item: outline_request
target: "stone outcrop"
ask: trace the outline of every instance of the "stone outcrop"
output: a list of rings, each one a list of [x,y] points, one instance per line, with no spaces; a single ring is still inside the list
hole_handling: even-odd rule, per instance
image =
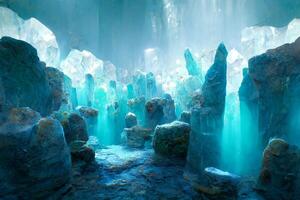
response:
[[[294,137],[296,132],[299,132],[299,128],[297,118],[297,111],[299,108],[300,96],[299,98],[300,84],[299,80],[300,78],[300,38],[293,43],[284,45],[275,49],[269,50],[264,54],[254,57],[249,60],[249,75],[253,81],[258,92],[258,105],[259,131],[263,138],[263,142],[267,144],[269,139],[273,137],[279,137],[290,138],[289,142],[300,137]]]
[[[125,116],[125,124],[126,128],[132,128],[132,127],[137,125],[137,118],[135,114],[130,112]]]
[[[220,159],[220,142],[224,120],[225,99],[226,93],[226,81],[227,61],[226,61],[228,53],[224,45],[225,44],[220,44],[216,53],[214,63],[207,72],[201,93],[194,97],[194,102],[191,111],[191,132],[188,157],[188,169],[202,173],[205,168],[211,166],[217,167]]]
[[[178,120],[189,124],[190,124],[191,113],[187,111],[183,111],[180,116],[180,120]]]
[[[130,128],[125,128],[122,134],[123,141],[128,147],[135,148],[142,148],[145,146],[145,142],[151,139],[151,136],[152,132],[150,129],[146,129],[142,127],[138,126],[134,126]]]
[[[13,108],[1,113],[0,138],[0,180],[0,198],[23,199],[41,199],[50,198],[57,199],[69,188],[68,184],[71,177],[71,161],[69,149],[65,140],[63,129],[59,121],[49,118],[41,118],[39,114],[29,108]]]
[[[247,105],[250,110],[254,111],[258,104],[258,92],[255,86],[254,82],[249,75],[249,72],[247,68],[246,68],[244,69],[243,70],[243,79],[240,87],[238,92],[239,96],[239,100]]]
[[[162,155],[169,157],[178,157],[185,158],[187,153],[189,140],[190,131],[191,129],[189,124],[182,122],[178,121],[174,121],[173,123],[167,124],[159,125],[155,128],[153,140],[153,147],[156,153]]]
[[[72,161],[73,163],[76,162],[84,161],[87,164],[91,164],[94,160],[95,162],[95,151],[83,141],[77,140],[75,141],[74,141],[70,144],[70,148],[72,157]]]
[[[87,164],[91,163],[95,158],[95,153],[93,149],[89,146],[88,147],[87,142],[89,138],[88,132],[85,120],[79,114],[75,113],[71,113],[65,112],[61,113],[59,112],[55,112],[52,116],[57,119],[59,120],[62,125],[64,132],[67,144],[69,145],[73,163],[79,161],[83,161]]]
[[[160,125],[165,123],[169,123],[176,120],[175,110],[174,101],[171,97],[170,95],[165,95],[164,98],[154,98],[146,102],[145,107],[145,127],[154,130],[157,125]]]
[[[209,167],[205,168],[202,176],[199,183],[197,183],[193,184],[194,189],[199,192],[205,194],[209,199],[216,200],[222,199],[231,200],[237,199],[238,193],[238,186],[241,180],[241,177],[237,176],[237,175],[226,172],[213,167]]]
[[[261,192],[266,199],[279,200],[300,199],[300,150],[296,146],[290,145],[285,141],[281,139],[272,139],[264,151],[263,156],[262,169],[261,167],[260,175],[257,182],[256,189]]]
[[[63,74],[64,73],[55,68],[51,67],[46,67],[46,72],[49,83],[50,88],[52,97],[52,106],[51,110],[54,111],[63,110],[68,111],[75,107],[75,101],[77,100],[73,93],[75,88],[72,87],[72,82],[70,78]]]
[[[40,61],[37,55],[37,51],[30,45],[26,42],[7,37],[3,37],[0,41],[0,78],[1,86],[0,99],[1,107],[7,106],[8,107],[29,107],[41,113],[42,117],[51,113],[52,101],[52,97],[47,75],[45,71],[45,64]]]
[[[67,114],[69,113],[64,113],[65,115],[61,121],[64,131],[66,140],[68,144],[69,144],[75,141],[84,141],[84,142],[88,141],[88,136],[87,127],[85,122],[83,118],[79,115],[75,113]]]

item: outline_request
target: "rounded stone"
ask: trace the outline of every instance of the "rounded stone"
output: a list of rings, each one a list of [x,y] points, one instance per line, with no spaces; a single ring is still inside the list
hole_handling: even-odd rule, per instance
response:
[[[188,149],[189,137],[191,129],[189,124],[182,122],[178,121],[174,121],[174,122],[157,126],[154,133],[153,143],[153,147],[156,153],[169,157],[186,157],[187,151]]]

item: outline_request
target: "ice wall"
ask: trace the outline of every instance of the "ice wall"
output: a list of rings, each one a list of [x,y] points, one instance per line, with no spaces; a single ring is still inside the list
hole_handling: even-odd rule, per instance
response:
[[[94,55],[90,52],[85,50],[81,51],[76,49],[72,49],[68,55],[61,63],[59,68],[68,76],[72,79],[73,85],[74,87],[82,86],[84,82],[86,73],[87,74],[91,74],[95,79],[102,78],[103,76],[103,61],[99,59]]]
[[[285,27],[280,27],[278,28],[270,26],[256,26],[248,27],[242,30],[241,35],[241,51],[244,56],[248,59],[256,55],[259,55],[265,52],[269,49],[273,49],[286,43],[291,43],[295,41],[300,35],[300,19],[294,19]]]
[[[36,48],[39,56],[40,60],[44,62],[49,66],[58,66],[60,59],[60,53],[58,45],[56,39],[55,35],[44,25],[35,18],[31,18],[27,20],[24,20],[17,15],[16,13],[9,9],[4,7],[0,7],[0,38],[4,36],[9,36],[18,39],[23,40],[29,43]]]

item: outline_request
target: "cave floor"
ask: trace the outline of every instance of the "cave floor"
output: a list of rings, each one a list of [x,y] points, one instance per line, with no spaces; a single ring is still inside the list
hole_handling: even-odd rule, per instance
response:
[[[124,200],[129,199],[182,199],[203,199],[203,197],[193,190],[191,186],[183,177],[185,163],[181,160],[169,160],[165,158],[161,158],[155,155],[152,149],[138,150],[127,149],[126,147],[114,145],[96,151],[96,160],[98,164],[96,171],[92,172],[87,171],[83,174],[74,174],[73,185],[73,191],[63,199],[120,199]]]
[[[181,160],[169,159],[156,156],[152,148],[138,149],[129,149],[123,146],[117,145],[114,145],[96,150],[96,164],[85,169],[80,165],[73,167],[73,174],[72,187],[71,191],[66,194],[63,199],[69,200],[78,199],[82,199],[91,200],[95,199],[120,200],[166,200],[164,199],[183,200],[193,199],[200,200],[208,200],[208,198],[194,190],[191,185],[191,181],[188,181],[184,173],[185,165],[185,161]],[[244,200],[263,200],[253,190],[254,177],[250,179],[243,179],[239,189],[238,196],[231,199]]]

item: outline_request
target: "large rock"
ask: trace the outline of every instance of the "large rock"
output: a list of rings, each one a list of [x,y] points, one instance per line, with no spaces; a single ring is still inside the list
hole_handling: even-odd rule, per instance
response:
[[[225,44],[220,44],[216,53],[214,63],[208,71],[205,77],[205,81],[202,87],[202,92],[198,94],[194,101],[191,113],[191,132],[188,157],[188,168],[201,174],[206,167],[212,166],[217,167],[220,159],[220,140],[223,127],[226,91],[226,81],[227,61],[226,61],[228,53],[224,45]]]
[[[281,139],[273,139],[266,148],[263,154],[263,161],[261,170],[260,175],[258,179],[256,189],[262,192],[266,199],[279,200],[300,199],[300,150],[296,146],[290,145]]]
[[[258,107],[259,131],[263,138],[263,142],[267,144],[270,138],[277,137],[283,137],[288,139],[288,141],[293,142],[297,141],[300,137],[296,134],[300,131],[298,124],[299,124],[299,112],[298,114],[300,98],[299,96],[300,86],[300,38],[293,43],[284,45],[275,49],[269,50],[265,53],[259,56],[254,57],[249,60],[249,75],[258,91]]]
[[[0,98],[1,103],[0,107],[4,106],[13,107],[29,107],[41,113],[42,116],[46,116],[51,112],[52,102],[52,97],[46,72],[45,71],[45,65],[41,63],[37,55],[37,51],[31,46],[25,42],[4,36],[0,41],[0,77],[1,87]]]
[[[154,98],[146,102],[145,107],[145,127],[149,128],[154,130],[157,125],[160,125],[165,123],[169,123],[176,120],[175,109],[174,101],[169,94],[164,96],[166,97],[162,98]]]
[[[180,120],[178,120],[189,124],[190,124],[191,113],[188,111],[183,111],[180,116]]]
[[[0,198],[17,199],[41,199],[50,198],[54,199],[61,198],[61,195],[69,188],[68,184],[71,177],[71,162],[69,149],[65,141],[63,129],[59,122],[51,118],[41,118],[39,114],[29,108],[14,108],[1,113],[0,138],[0,190]]]
[[[73,106],[72,97],[72,92],[73,88],[72,87],[72,83],[70,79],[60,71],[58,69],[51,67],[46,67],[46,72],[52,96],[52,106],[51,110],[54,111],[61,110],[59,109],[71,110]]]
[[[73,164],[75,162],[83,161],[88,164],[92,163],[95,159],[95,152],[92,148],[85,144],[85,142],[81,141],[75,141],[70,144],[70,148],[72,157],[72,160]]]
[[[69,113],[63,113],[61,118],[60,121],[63,127],[65,135],[66,140],[68,144],[70,144],[75,141],[82,141],[86,143],[88,140],[88,133],[86,123],[83,118],[79,115],[75,113],[67,114]]]
[[[143,128],[139,126],[134,126],[130,128],[125,128],[122,134],[123,140],[125,144],[129,147],[136,148],[142,148],[145,146],[145,142],[151,138],[151,135],[152,131],[148,129]]]
[[[156,153],[167,156],[172,157],[181,157],[185,158],[187,153],[189,140],[190,131],[191,129],[189,124],[183,122],[177,121],[175,121],[169,124],[160,125],[155,128],[153,140],[153,147]]]
[[[214,200],[224,199],[229,200],[233,200],[237,199],[238,193],[238,186],[241,180],[242,179],[238,176],[234,174],[220,170],[216,168],[212,167],[208,167],[204,169],[203,175],[199,181],[198,183],[194,183],[193,186],[195,190],[206,195],[210,199]]]

